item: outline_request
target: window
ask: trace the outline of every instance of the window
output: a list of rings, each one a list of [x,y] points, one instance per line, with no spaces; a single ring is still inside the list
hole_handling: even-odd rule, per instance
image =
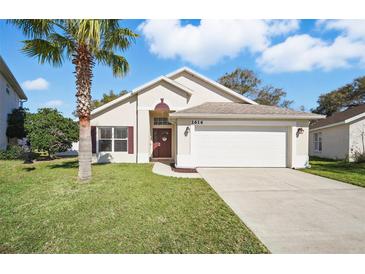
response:
[[[323,151],[322,150],[322,133],[320,132],[318,133],[314,133],[314,151],[319,152]]]
[[[112,129],[111,127],[109,128],[99,128],[98,137],[99,135],[99,151],[101,152],[105,151],[110,152],[112,151]]]
[[[10,95],[10,88],[7,84],[6,87],[6,93]]]
[[[171,123],[169,122],[167,117],[155,117],[154,120],[154,125],[170,125]]]
[[[126,152],[127,150],[127,135],[128,137],[127,127],[117,127],[115,128],[114,129],[114,151],[117,152]]]
[[[99,152],[127,152],[128,148],[128,128],[126,127],[101,127],[103,128],[98,128],[98,136]]]

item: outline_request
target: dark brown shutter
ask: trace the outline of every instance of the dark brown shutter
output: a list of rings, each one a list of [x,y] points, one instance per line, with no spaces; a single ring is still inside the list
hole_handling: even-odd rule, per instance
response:
[[[91,135],[92,149],[92,153],[96,153],[96,128],[95,126],[91,126]]]
[[[129,126],[128,129],[128,154],[133,154],[134,152],[134,139],[133,126]]]

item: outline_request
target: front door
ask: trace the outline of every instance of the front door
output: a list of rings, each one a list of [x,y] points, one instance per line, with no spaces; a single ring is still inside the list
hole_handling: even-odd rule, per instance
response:
[[[153,131],[153,157],[156,158],[171,158],[171,145],[172,133],[171,135],[172,130],[169,128],[154,128]]]

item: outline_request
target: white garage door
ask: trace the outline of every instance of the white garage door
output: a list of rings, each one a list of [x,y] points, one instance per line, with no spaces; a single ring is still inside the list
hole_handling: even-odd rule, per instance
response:
[[[287,130],[285,128],[273,127],[244,127],[202,126],[196,126],[192,142],[192,148],[197,167],[286,167]]]

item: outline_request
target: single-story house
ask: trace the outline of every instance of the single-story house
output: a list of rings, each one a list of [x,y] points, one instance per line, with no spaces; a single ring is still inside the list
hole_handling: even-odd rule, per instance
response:
[[[344,111],[335,113],[325,119],[317,121],[310,125],[310,155],[324,158],[337,159],[346,159],[353,160],[354,153],[358,152],[363,153],[365,149],[365,104],[357,106],[351,107]]]
[[[325,117],[311,113],[301,112],[277,107],[261,105],[214,81],[188,68],[184,67],[165,76],[161,76],[106,104],[92,111],[91,118],[93,159],[97,162],[124,162],[145,163],[155,160],[167,159],[173,161],[178,168],[214,167],[286,167],[299,168],[306,167],[308,162],[308,142],[309,124],[311,120]]]
[[[21,105],[23,100],[28,100],[24,92],[14,76],[5,62],[0,55],[0,149],[5,150],[8,143],[8,139],[6,135],[7,124],[8,116],[13,110],[17,108]]]

